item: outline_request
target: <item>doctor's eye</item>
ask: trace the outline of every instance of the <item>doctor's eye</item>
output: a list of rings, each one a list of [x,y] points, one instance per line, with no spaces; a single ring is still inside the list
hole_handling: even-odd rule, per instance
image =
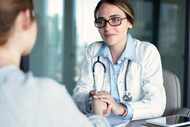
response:
[[[116,24],[120,24],[121,22],[121,18],[119,17],[112,17],[109,19],[109,23],[113,24],[112,25]]]

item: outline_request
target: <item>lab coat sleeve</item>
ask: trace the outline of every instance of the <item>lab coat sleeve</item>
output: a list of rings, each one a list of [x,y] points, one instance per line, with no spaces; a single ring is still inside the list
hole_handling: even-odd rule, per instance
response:
[[[73,94],[73,98],[80,110],[84,113],[85,113],[85,114],[90,112],[89,97],[89,93],[93,88],[93,83],[92,66],[92,58],[93,50],[89,47],[88,47],[85,53],[85,56],[80,67],[79,81],[78,79],[77,84],[75,88],[74,89]]]
[[[133,109],[133,119],[143,119],[148,118],[161,116],[163,113],[165,109],[166,103],[166,97],[165,90],[163,84],[162,67],[161,62],[160,55],[156,47],[151,44],[147,44],[146,46],[142,46],[137,54],[139,55],[142,62],[141,81],[141,98],[137,101],[135,101],[130,103]]]

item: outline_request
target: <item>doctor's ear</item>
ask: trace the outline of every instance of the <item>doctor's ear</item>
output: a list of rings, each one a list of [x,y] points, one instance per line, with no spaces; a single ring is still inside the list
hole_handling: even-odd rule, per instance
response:
[[[128,20],[127,23],[129,29],[133,28],[133,26]]]

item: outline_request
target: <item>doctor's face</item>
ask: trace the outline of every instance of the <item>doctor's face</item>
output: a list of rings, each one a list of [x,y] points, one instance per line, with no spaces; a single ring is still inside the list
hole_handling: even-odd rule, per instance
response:
[[[119,43],[125,43],[127,38],[127,34],[128,28],[130,28],[132,27],[131,23],[127,20],[126,15],[121,9],[114,5],[107,3],[103,3],[99,9],[96,14],[96,18],[95,23],[96,27],[98,27],[99,32],[102,38],[107,44],[109,46],[113,46]]]

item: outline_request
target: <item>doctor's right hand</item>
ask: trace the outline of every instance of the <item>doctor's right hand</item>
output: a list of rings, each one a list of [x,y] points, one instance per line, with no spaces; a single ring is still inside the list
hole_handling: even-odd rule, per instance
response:
[[[92,104],[92,109],[94,113],[101,116],[105,116],[106,114],[107,108],[107,104],[104,102],[98,99],[93,99]]]
[[[107,103],[104,102],[97,98],[95,98],[96,94],[96,91],[94,90],[89,93],[92,98],[92,106],[91,104],[92,108],[92,111],[96,114],[101,116],[105,116],[109,115],[109,112],[107,110]]]

